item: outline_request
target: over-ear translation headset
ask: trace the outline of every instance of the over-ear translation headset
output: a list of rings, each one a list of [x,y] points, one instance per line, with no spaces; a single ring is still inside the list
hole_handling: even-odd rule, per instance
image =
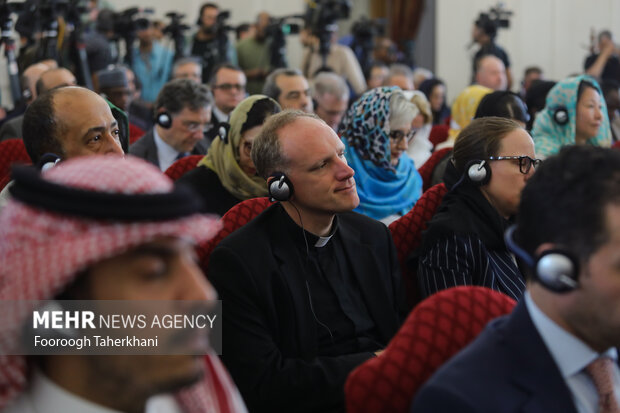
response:
[[[562,126],[567,124],[569,120],[568,110],[564,107],[559,107],[554,110],[553,114],[553,118],[554,120],[557,124]]]
[[[514,241],[513,236],[517,226],[513,225],[506,231],[504,236],[507,247],[518,257],[523,260],[530,269],[532,269],[534,276],[543,286],[552,291],[560,293],[570,292],[578,287],[578,282],[579,266],[578,261],[573,254],[561,249],[555,249],[547,250],[537,257],[532,257]]]
[[[466,179],[475,186],[482,186],[486,184],[490,181],[491,177],[491,170],[489,165],[487,161],[483,160],[475,160],[471,161],[466,165],[465,170]]]
[[[155,120],[156,124],[160,126],[165,129],[170,129],[172,125],[172,116],[169,112],[164,110],[164,111],[157,114]]]
[[[273,200],[283,202],[290,200],[294,192],[293,184],[284,173],[280,172],[275,172],[270,175],[268,182],[268,187],[269,197]]]

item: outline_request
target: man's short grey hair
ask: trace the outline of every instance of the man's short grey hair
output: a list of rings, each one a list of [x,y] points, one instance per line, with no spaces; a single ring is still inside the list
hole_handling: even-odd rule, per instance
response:
[[[173,115],[177,114],[187,107],[193,111],[199,110],[208,107],[212,107],[213,103],[213,98],[211,93],[206,85],[201,84],[189,79],[175,79],[166,83],[159,93],[155,103],[155,111],[164,108]]]
[[[410,67],[404,64],[394,64],[390,66],[389,71],[388,79],[394,76],[401,75],[413,80],[413,72]]]
[[[277,87],[276,82],[277,77],[281,75],[290,77],[295,76],[303,76],[303,73],[299,69],[281,68],[277,69],[268,75],[265,82],[262,93],[268,96],[277,101],[280,94],[281,90]]]
[[[300,118],[309,118],[316,119],[323,122],[317,115],[297,110],[286,110],[277,114],[270,116],[263,125],[260,132],[253,142],[251,153],[251,157],[254,164],[259,175],[266,179],[275,172],[288,173],[289,161],[282,152],[278,132],[283,128]]]
[[[419,68],[414,69],[412,73],[413,80],[414,82],[414,86],[417,88],[424,80],[429,79],[434,77],[433,72],[428,69],[421,67],[417,67]]]
[[[188,56],[190,57],[184,57],[179,59],[174,63],[172,71],[173,75],[173,77],[176,76],[176,73],[179,67],[187,64],[192,63],[198,65],[201,73],[202,71],[202,62],[200,58],[198,57],[192,56]]]
[[[350,96],[348,86],[342,77],[334,73],[328,72],[320,72],[313,80],[313,97],[318,100],[325,94],[329,94],[334,96],[341,100],[348,100]]]
[[[392,95],[390,98],[390,108],[389,121],[392,128],[395,125],[410,125],[415,117],[420,113],[416,105],[408,100],[401,91],[397,90]]]

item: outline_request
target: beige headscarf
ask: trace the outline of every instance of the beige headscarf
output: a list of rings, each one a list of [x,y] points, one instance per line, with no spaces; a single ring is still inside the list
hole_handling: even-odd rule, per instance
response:
[[[268,195],[267,186],[266,182],[262,177],[256,176],[250,177],[243,171],[239,165],[239,147],[241,140],[241,128],[246,121],[248,113],[256,102],[263,99],[272,99],[264,95],[253,95],[240,102],[230,115],[230,129],[228,133],[228,139],[226,144],[221,138],[216,138],[212,143],[207,154],[198,164],[198,166],[205,166],[214,171],[218,176],[223,186],[234,196],[242,200],[258,197],[263,197]],[[275,105],[279,106],[274,100]]]

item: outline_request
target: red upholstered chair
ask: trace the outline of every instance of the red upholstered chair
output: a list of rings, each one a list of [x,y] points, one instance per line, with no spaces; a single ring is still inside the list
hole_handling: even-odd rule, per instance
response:
[[[468,344],[477,336],[489,321],[497,317],[511,312],[516,303],[513,299],[503,294],[484,287],[460,286],[441,291],[427,298],[414,309],[381,355],[366,361],[350,373],[345,385],[345,396],[348,413],[402,413],[409,412],[411,401],[418,390],[440,366]]]
[[[435,146],[443,142],[448,138],[449,134],[449,125],[434,125],[431,129],[429,136],[429,141]]]
[[[0,190],[4,188],[10,181],[10,168],[12,164],[20,163],[21,164],[31,164],[32,162],[26,151],[23,141],[20,139],[10,139],[0,142]]]
[[[239,203],[226,212],[221,219],[223,227],[215,237],[204,243],[198,245],[197,250],[201,267],[206,275],[210,255],[219,242],[227,236],[253,219],[266,209],[272,204],[268,197],[264,197],[245,200]]]
[[[434,152],[431,156],[418,170],[422,178],[423,182],[423,192],[429,189],[431,185],[432,175],[435,168],[439,162],[445,158],[452,149],[453,148],[445,148]]]
[[[442,183],[436,185],[425,191],[410,211],[389,225],[389,229],[395,244],[399,261],[401,266],[408,302],[411,308],[420,300],[419,288],[415,271],[409,269],[406,265],[407,258],[414,250],[420,246],[422,233],[428,226],[428,223],[435,213],[447,191],[446,186]]]
[[[173,180],[175,181],[185,174],[187,172],[195,168],[200,160],[205,156],[203,155],[189,155],[178,160],[173,163],[164,173]]]
[[[620,149],[620,141],[615,142],[612,146],[613,147],[611,148]]]

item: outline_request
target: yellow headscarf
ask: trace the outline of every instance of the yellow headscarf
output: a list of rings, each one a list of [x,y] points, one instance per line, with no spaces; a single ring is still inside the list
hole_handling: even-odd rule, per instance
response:
[[[241,139],[241,128],[246,121],[248,113],[256,102],[263,99],[272,99],[264,95],[253,95],[240,102],[232,112],[230,116],[230,129],[228,133],[228,138],[226,143],[219,138],[217,138],[212,142],[207,154],[198,164],[198,166],[205,166],[215,172],[218,176],[223,186],[234,196],[242,200],[258,197],[263,197],[268,195],[267,186],[266,182],[262,177],[256,176],[250,177],[243,171],[239,165],[239,147]],[[279,106],[274,100],[275,105]]]
[[[474,117],[478,106],[483,97],[493,91],[492,89],[478,85],[473,85],[466,88],[458,95],[453,104],[451,110],[451,122],[448,139],[454,141],[461,130],[465,128],[471,121]]]

